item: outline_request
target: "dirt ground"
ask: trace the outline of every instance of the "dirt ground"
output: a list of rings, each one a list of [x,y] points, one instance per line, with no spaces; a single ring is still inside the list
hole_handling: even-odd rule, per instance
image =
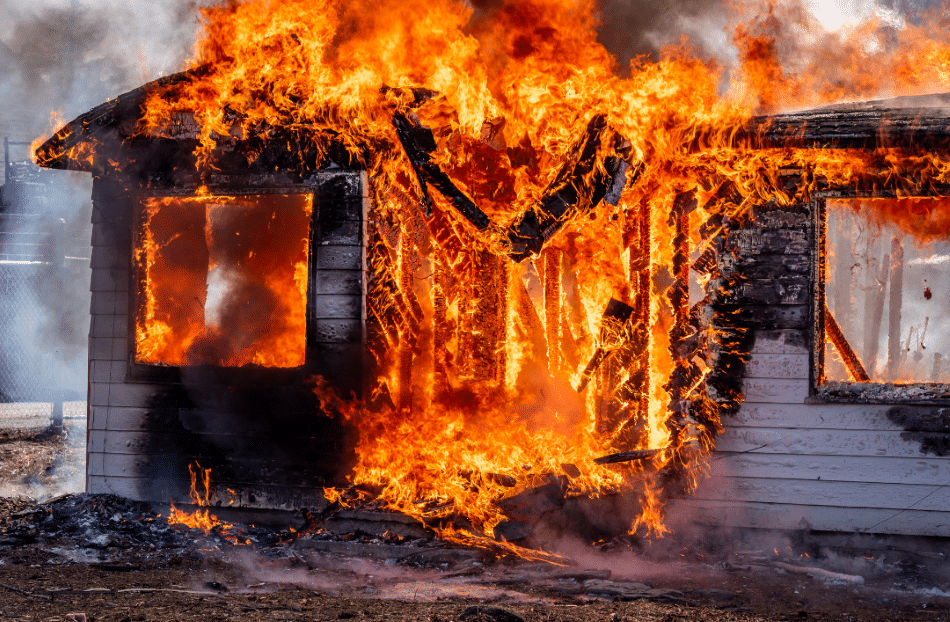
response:
[[[691,542],[669,539],[638,547],[618,541],[606,550],[580,545],[564,553],[574,561],[566,566],[530,562],[447,545],[431,539],[361,533],[335,534],[318,528],[307,535],[249,526],[203,531],[170,525],[146,505],[110,496],[69,494],[48,498],[81,473],[81,450],[54,436],[25,432],[0,432],[0,557],[0,613],[3,621],[40,621],[83,620],[129,622],[244,620],[408,620],[427,622],[635,622],[793,620],[950,620],[950,581],[942,549],[898,555],[869,550],[869,559],[847,560],[830,556],[805,559],[799,551],[765,550],[767,543],[752,551],[701,551]],[[837,579],[782,569],[781,564],[850,571]],[[40,491],[46,498],[27,498],[29,491]],[[846,582],[860,576],[864,584]]]

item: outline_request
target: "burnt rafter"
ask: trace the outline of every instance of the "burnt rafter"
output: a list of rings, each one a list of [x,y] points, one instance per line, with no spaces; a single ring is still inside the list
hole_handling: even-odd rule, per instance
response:
[[[573,153],[535,207],[529,209],[507,230],[501,233],[509,246],[508,255],[519,262],[540,252],[546,242],[562,228],[579,209],[591,210],[603,201],[616,206],[624,189],[630,182],[627,176],[630,145],[619,138],[614,150],[623,157],[609,156],[604,159],[602,171],[596,171],[597,155],[607,128],[606,115],[593,116],[582,138],[574,148]],[[393,113],[393,124],[418,180],[426,215],[431,216],[431,199],[428,186],[436,188],[460,215],[479,230],[489,229],[492,223],[489,218],[451,179],[432,159],[430,154],[437,148],[432,131],[420,123],[412,114]],[[633,176],[634,180],[641,169],[637,166]]]
[[[627,171],[631,166],[624,158],[629,158],[629,145],[624,142],[616,146],[616,151],[624,157],[608,156],[604,161],[604,172],[594,172],[597,152],[601,145],[607,126],[606,115],[594,115],[588,125],[583,137],[574,148],[574,157],[569,159],[554,181],[548,188],[536,207],[529,209],[507,232],[511,257],[518,261],[539,253],[545,243],[564,226],[578,209],[594,209],[603,199],[614,206],[618,203],[622,190],[639,175],[640,167],[636,167],[631,179],[627,180]],[[585,192],[590,199],[585,204]]]
[[[594,459],[593,462],[599,465],[612,464],[626,462],[640,461],[650,459],[662,453],[663,449],[646,449],[644,450],[637,450],[620,452],[599,457]]]
[[[397,112],[393,116],[393,122],[402,145],[412,165],[420,184],[427,216],[431,215],[431,199],[428,194],[427,185],[433,185],[468,222],[480,230],[488,228],[491,223],[488,217],[467,195],[457,188],[448,176],[431,158],[431,152],[437,148],[432,130],[420,124],[417,118]]]

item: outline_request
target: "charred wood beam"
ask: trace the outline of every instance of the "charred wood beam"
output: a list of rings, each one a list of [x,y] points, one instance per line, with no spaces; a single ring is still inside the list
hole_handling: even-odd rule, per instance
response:
[[[611,298],[602,316],[600,327],[599,344],[592,358],[582,373],[577,391],[582,392],[586,387],[592,376],[611,350],[619,346],[622,340],[626,325],[634,313],[634,308],[618,300]]]
[[[648,371],[650,367],[650,333],[649,329],[650,299],[652,287],[651,244],[652,233],[651,228],[652,208],[650,202],[644,202],[639,210],[639,217],[637,225],[638,235],[635,243],[630,246],[630,281],[636,284],[634,304],[638,318],[642,318],[638,329],[635,333],[635,348],[639,353],[638,370],[630,376],[625,384],[627,391],[634,395],[638,394],[638,414],[645,418],[649,410],[650,378]]]
[[[577,209],[584,207],[591,209],[603,200],[616,206],[623,188],[628,184],[627,171],[630,165],[625,160],[613,156],[605,158],[604,165],[606,173],[595,174],[596,155],[607,127],[606,115],[601,114],[593,117],[588,124],[583,137],[574,147],[573,157],[569,159],[545,193],[537,206],[528,210],[507,232],[510,249],[509,254],[516,261],[521,261],[540,252],[546,242],[558,232],[570,219]],[[639,176],[638,167],[633,176]],[[625,151],[622,146],[618,151]]]
[[[675,402],[677,406],[681,406],[680,402],[686,400],[690,391],[699,381],[702,377],[702,369],[690,360],[679,360],[668,381],[664,388],[671,397],[671,405],[670,410],[678,412],[686,412],[680,408],[674,408],[672,404]]]
[[[619,202],[622,191],[628,184],[627,172],[631,165],[624,159],[630,155],[630,144],[619,139],[614,150],[623,157],[609,156],[603,160],[603,171],[595,171],[597,157],[607,125],[606,115],[598,114],[591,119],[582,138],[575,146],[571,157],[545,192],[537,206],[526,211],[521,218],[504,233],[509,245],[508,256],[519,262],[529,257],[539,254],[545,243],[565,225],[578,209],[590,210],[602,201],[615,205]],[[491,221],[465,193],[458,189],[450,177],[433,162],[430,155],[437,147],[432,131],[419,123],[416,117],[396,112],[392,117],[395,129],[419,182],[426,214],[430,217],[432,203],[428,187],[433,186],[446,198],[457,212],[479,230],[489,229]],[[633,175],[635,180],[641,169],[637,167]]]
[[[695,261],[690,268],[691,269],[702,275],[708,275],[718,268],[717,263],[718,255],[716,247],[709,246]]]
[[[834,346],[841,356],[853,380],[859,382],[870,382],[870,378],[864,368],[860,360],[845,337],[833,315],[826,303],[824,306],[824,326],[826,334]]]
[[[637,450],[620,452],[599,457],[594,459],[594,463],[600,465],[643,460],[653,458],[663,450],[657,449],[648,449],[646,450]]]
[[[449,177],[431,159],[430,154],[437,148],[432,130],[423,126],[415,119],[401,113],[395,113],[393,117],[393,123],[401,143],[420,182],[427,216],[431,216],[431,199],[428,193],[427,184],[434,186],[468,222],[480,230],[488,228],[490,224],[488,216],[478,208],[472,200],[456,187]]]
[[[735,136],[736,142],[754,148],[785,148],[792,147],[815,148],[869,149],[888,147],[909,147],[933,150],[947,150],[950,146],[950,126],[947,122],[947,109],[950,104],[950,96],[944,94],[835,105],[793,113],[752,118]]]
[[[560,249],[550,248],[543,254],[544,278],[543,282],[544,292],[545,332],[547,347],[548,367],[550,371],[555,372],[561,368],[561,309],[562,291],[561,270],[562,266]]]
[[[675,228],[673,244],[672,272],[675,280],[667,295],[674,315],[674,327],[671,333],[671,350],[675,353],[680,341],[688,330],[689,308],[689,272],[690,268],[689,257],[689,214],[698,206],[695,192],[679,193],[675,199],[668,223]]]

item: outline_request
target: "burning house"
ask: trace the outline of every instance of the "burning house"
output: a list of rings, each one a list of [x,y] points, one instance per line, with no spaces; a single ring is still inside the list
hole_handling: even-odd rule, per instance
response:
[[[663,506],[672,498],[667,517],[717,525],[946,536],[946,339],[939,305],[950,293],[945,250],[947,98],[898,99],[758,117],[696,101],[715,98],[715,79],[672,88],[664,101],[629,95],[635,84],[614,82],[608,66],[582,74],[583,80],[608,83],[591,102],[563,85],[508,94],[510,110],[474,103],[487,94],[463,82],[397,88],[335,57],[316,62],[300,27],[252,43],[229,36],[244,10],[240,4],[218,15],[199,65],[109,101],[63,127],[35,152],[42,166],[90,172],[94,177],[87,490],[151,501],[194,502],[198,469],[211,469],[201,502],[250,509],[296,509],[375,501],[453,533],[518,540],[529,537],[540,514],[558,514],[574,499],[597,497],[629,506],[588,520],[584,533],[663,531]],[[309,66],[314,83],[299,83],[300,67],[274,67],[267,58]],[[700,65],[683,61],[683,72],[697,82]],[[545,52],[520,42],[525,55]]]

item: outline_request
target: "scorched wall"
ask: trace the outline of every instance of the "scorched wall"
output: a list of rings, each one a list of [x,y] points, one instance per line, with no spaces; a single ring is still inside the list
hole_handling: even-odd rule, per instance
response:
[[[724,429],[711,460],[711,474],[689,498],[675,500],[670,511],[672,521],[696,521],[711,526],[937,536],[950,536],[950,454],[945,451],[948,428],[941,405],[927,405],[926,401],[888,400],[873,405],[858,391],[850,402],[834,403],[820,395],[816,382],[816,339],[821,339],[818,312],[823,201],[830,197],[849,196],[848,192],[830,190],[813,196],[811,201],[783,208],[774,203],[753,208],[750,222],[727,233],[719,260],[722,272],[735,271],[742,281],[733,298],[739,325],[751,331],[749,359],[739,380],[745,398],[736,415],[723,417]]]
[[[93,192],[92,293],[89,351],[89,401],[87,490],[94,493],[114,493],[138,500],[189,502],[189,465],[212,469],[211,503],[241,507],[291,509],[323,505],[322,487],[339,482],[351,464],[354,430],[344,421],[323,416],[313,390],[313,378],[319,374],[332,382],[342,394],[360,393],[364,351],[364,302],[365,267],[363,232],[367,202],[363,173],[341,170],[314,173],[302,181],[274,183],[275,177],[245,175],[233,178],[220,191],[238,195],[296,192],[313,195],[308,286],[306,364],[292,369],[270,369],[255,365],[232,368],[204,365],[179,367],[135,362],[135,313],[140,310],[142,279],[133,249],[141,233],[141,198],[163,193],[119,177],[96,178]],[[178,187],[164,190],[186,195],[196,189]]]

